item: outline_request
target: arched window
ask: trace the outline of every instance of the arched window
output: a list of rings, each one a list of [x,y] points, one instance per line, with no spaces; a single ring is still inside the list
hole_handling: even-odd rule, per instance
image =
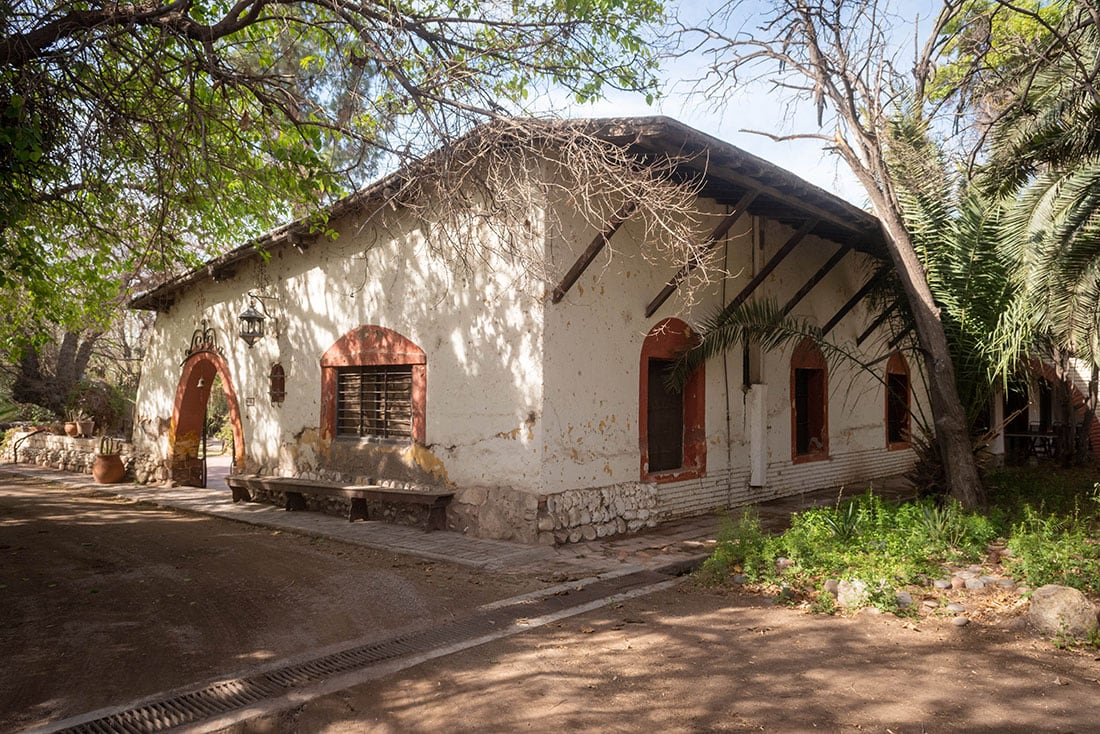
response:
[[[705,374],[702,365],[695,370],[681,391],[670,387],[665,378],[678,356],[696,343],[697,337],[689,326],[679,319],[669,318],[658,323],[648,334],[643,344],[640,365],[639,430],[642,481],[667,482],[704,476],[706,467],[705,393]]]
[[[885,420],[887,445],[889,449],[901,449],[910,447],[910,397],[911,391],[909,369],[906,361],[901,353],[896,352],[888,359],[886,371]]]
[[[327,350],[321,359],[321,430],[324,437],[371,438],[425,443],[426,355],[416,344],[394,331],[379,326],[362,326],[347,333]]]
[[[823,355],[813,340],[806,338],[796,347],[791,359],[791,385],[792,457],[795,462],[828,458],[828,397],[827,368]]]
[[[280,404],[284,402],[286,394],[286,380],[285,371],[281,364],[276,363],[272,365],[269,378],[270,382],[269,394],[272,404]]]

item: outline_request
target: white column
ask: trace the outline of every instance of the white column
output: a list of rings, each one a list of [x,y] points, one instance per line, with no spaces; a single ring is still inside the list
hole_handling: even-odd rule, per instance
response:
[[[993,456],[994,466],[1004,466],[1005,445],[1004,428],[1004,396],[1003,391],[999,386],[994,392],[992,399],[991,422],[991,430],[995,431],[990,444],[990,451]]]
[[[766,487],[767,461],[768,456],[767,447],[766,401],[767,386],[763,384],[754,384],[749,386],[746,398],[746,417],[748,425],[748,431],[750,454],[750,485],[754,487]]]

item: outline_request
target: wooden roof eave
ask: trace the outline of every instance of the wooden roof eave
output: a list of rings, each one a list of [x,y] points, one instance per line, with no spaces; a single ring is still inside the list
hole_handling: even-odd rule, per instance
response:
[[[187,272],[168,280],[149,290],[135,295],[128,304],[130,309],[166,312],[177,300],[179,292],[202,280],[211,279],[218,281],[227,280],[235,275],[241,263],[253,258],[261,257],[262,252],[272,253],[285,247],[291,247],[303,254],[319,236],[311,231],[310,218],[303,218],[274,229],[250,241]],[[406,171],[399,171],[377,181],[373,184],[331,204],[326,210],[330,221],[354,210],[380,206],[386,202],[385,193],[399,175],[405,175]]]
[[[704,180],[704,193],[729,188],[731,198],[737,197],[752,189],[758,194],[749,212],[781,220],[785,215],[791,220],[784,223],[799,222],[811,216],[820,222],[813,233],[879,257],[886,255],[878,220],[871,214],[802,179],[790,172],[721,140],[709,136],[670,118],[660,117],[647,120],[619,120],[622,131],[616,136],[616,128],[609,123],[604,138],[628,146],[640,154],[682,159],[682,169]],[[633,122],[636,126],[633,135],[628,133]]]

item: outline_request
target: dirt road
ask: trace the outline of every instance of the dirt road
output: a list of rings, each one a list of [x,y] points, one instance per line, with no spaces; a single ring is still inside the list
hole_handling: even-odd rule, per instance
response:
[[[0,731],[40,724],[246,668],[267,661],[354,639],[389,636],[408,625],[449,618],[464,609],[539,587],[534,579],[478,573],[470,570],[227,521],[158,510],[27,479],[0,477]]]
[[[684,586],[622,602],[442,657],[226,730],[232,734],[389,732],[876,732],[896,734],[954,732],[1100,732],[1100,650],[1061,651],[1027,630],[1009,613],[956,628],[945,618],[902,619],[863,613],[851,618],[825,617],[771,605],[762,596]],[[393,637],[411,622],[449,619],[474,606],[536,588],[538,580],[474,571],[216,519],[200,518],[44,487],[34,479],[0,479],[0,731],[50,721],[353,639]]]
[[[827,617],[769,605],[759,596],[683,587],[608,607],[543,628],[423,664],[402,673],[316,700],[287,712],[228,730],[225,734],[292,733],[347,734],[365,732],[392,734],[451,732],[780,732],[876,732],[882,734],[1100,732],[1100,652],[1059,650],[1018,627],[1014,620],[956,628],[945,619],[909,621],[890,616]]]

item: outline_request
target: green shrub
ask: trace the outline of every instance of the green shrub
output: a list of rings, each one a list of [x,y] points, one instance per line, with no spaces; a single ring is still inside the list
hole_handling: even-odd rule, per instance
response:
[[[1023,519],[1013,526],[1008,543],[1011,556],[1005,559],[1006,568],[1021,580],[1034,587],[1049,584],[1056,584],[1073,587],[1087,593],[1100,594],[1100,543],[1091,537],[1087,520],[1076,513],[1068,517],[1049,514],[1044,515],[1025,505]]]
[[[751,507],[742,512],[736,521],[726,517],[722,520],[716,549],[700,568],[697,577],[704,583],[718,584],[726,582],[733,573],[743,573],[749,581],[758,581],[762,579],[767,565],[769,537],[761,527],[758,514]]]

